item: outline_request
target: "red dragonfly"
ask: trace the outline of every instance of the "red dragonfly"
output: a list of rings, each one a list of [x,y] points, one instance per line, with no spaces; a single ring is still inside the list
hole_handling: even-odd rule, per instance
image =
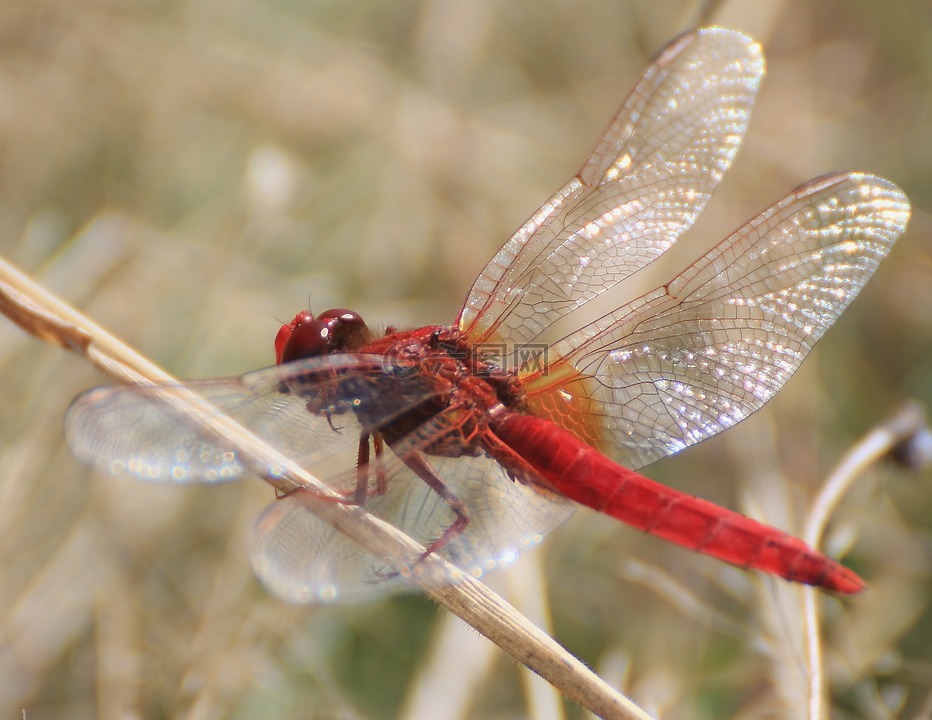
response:
[[[187,386],[309,470],[325,469],[329,485],[342,497],[395,526],[473,576],[509,564],[580,503],[664,539],[737,565],[841,593],[857,593],[864,585],[854,573],[784,532],[652,481],[634,471],[733,426],[762,406],[791,376],[814,344],[861,289],[909,221],[909,201],[893,183],[865,173],[834,173],[809,182],[775,203],[666,284],[600,317],[585,317],[587,307],[663,254],[701,213],[739,148],[764,69],[760,45],[740,32],[712,27],[678,37],[655,58],[580,171],[519,229],[479,274],[454,324],[373,334],[354,311],[301,312],[277,333],[277,365],[236,378],[192,382]],[[89,391],[75,400],[66,417],[66,435],[76,455],[104,469],[150,480],[214,482],[249,474],[236,450],[202,431],[143,386],[111,386]],[[306,510],[298,489],[272,503],[257,523],[252,565],[268,589],[295,602],[341,601],[403,589],[408,581]],[[348,449],[358,466],[333,468],[332,459]],[[567,329],[562,339],[548,343],[556,325]]]

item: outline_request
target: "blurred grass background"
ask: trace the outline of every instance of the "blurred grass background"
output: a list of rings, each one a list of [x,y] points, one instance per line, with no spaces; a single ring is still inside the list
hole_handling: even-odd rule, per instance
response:
[[[519,2],[259,0],[11,0],[0,5],[0,252],[179,376],[235,374],[269,364],[278,323],[306,305],[354,307],[373,325],[451,322],[475,274],[511,232],[577,169],[654,52],[678,32],[698,24],[723,24],[750,32],[764,43],[769,69],[744,148],[700,225],[688,240],[693,257],[794,186],[832,169],[866,169],[896,181],[913,200],[913,224],[869,287],[775,401],[740,427],[651,469],[649,475],[796,530],[823,476],[856,439],[908,397],[932,401],[932,246],[929,215],[932,171],[932,8],[925,0],[719,3],[582,0]],[[246,545],[252,521],[272,493],[259,481],[214,488],[153,486],[91,474],[62,445],[61,416],[74,394],[104,380],[77,358],[43,345],[3,320],[0,327],[0,718],[236,718],[545,717],[528,704],[516,665],[417,596],[351,607],[294,608],[269,598],[249,572]],[[664,545],[582,510],[518,567],[492,580],[517,602],[550,601],[555,637],[632,698],[668,718],[803,717],[805,684],[797,590]],[[827,544],[870,582],[868,593],[843,603],[826,598],[827,660],[835,717],[929,717],[932,712],[932,477],[882,466],[863,479],[837,515]],[[518,578],[537,563],[547,572],[545,594]]]

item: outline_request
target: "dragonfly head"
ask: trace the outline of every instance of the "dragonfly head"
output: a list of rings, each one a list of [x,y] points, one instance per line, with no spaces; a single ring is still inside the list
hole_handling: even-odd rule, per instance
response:
[[[346,350],[354,350],[369,341],[369,330],[360,315],[353,311],[340,308],[334,308],[323,312],[316,317],[309,311],[300,311],[290,323],[282,325],[275,338],[276,363],[280,364]]]

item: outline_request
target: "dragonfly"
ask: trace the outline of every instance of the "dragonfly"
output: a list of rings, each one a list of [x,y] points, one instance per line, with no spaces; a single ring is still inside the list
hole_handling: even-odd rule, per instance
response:
[[[656,56],[581,169],[515,233],[479,274],[453,324],[373,332],[354,310],[303,311],[281,327],[275,340],[276,365],[233,378],[194,381],[183,386],[305,468],[321,468],[337,502],[356,506],[408,534],[424,548],[414,563],[435,553],[474,577],[510,564],[581,504],[637,529],[729,563],[847,595],[865,587],[858,575],[784,531],[655,482],[638,470],[729,428],[759,409],[789,379],[817,341],[855,297],[907,226],[911,209],[903,192],[886,179],[862,172],[833,172],[796,188],[662,285],[605,313],[593,310],[666,252],[700,215],[739,149],[765,68],[760,44],[740,31],[707,28],[680,35]],[[120,385],[92,389],[76,399],[66,414],[66,437],[75,455],[101,469],[153,481],[218,483],[256,473],[235,445],[214,437],[161,399],[159,387]],[[308,511],[305,488],[280,493],[256,522],[251,564],[271,593],[296,603],[353,601],[409,589],[411,580]]]

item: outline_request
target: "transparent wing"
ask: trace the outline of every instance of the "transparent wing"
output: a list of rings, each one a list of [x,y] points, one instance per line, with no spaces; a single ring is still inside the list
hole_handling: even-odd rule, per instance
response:
[[[458,318],[458,325],[474,343],[495,339],[518,344],[531,341],[558,318],[614,286],[667,250],[701,213],[740,145],[764,68],[760,45],[744,34],[721,28],[710,28],[679,37],[662,51],[632,92],[580,173],[552,197],[506,244],[479,275]]]
[[[354,468],[359,439],[449,389],[441,380],[427,373],[409,374],[387,366],[383,356],[337,355],[263,369],[240,377],[187,383],[183,389],[197,392],[193,401],[198,411],[227,414],[290,458],[323,478],[330,488],[351,498],[360,476]],[[427,545],[439,538],[455,519],[449,505],[397,456],[419,452],[440,480],[466,506],[470,520],[465,530],[440,550],[441,555],[473,576],[508,564],[572,511],[571,505],[551,493],[515,482],[498,462],[486,456],[478,445],[463,457],[438,457],[424,453],[451,427],[442,413],[419,424],[413,432],[392,442],[391,450],[369,460],[369,492],[364,509]],[[251,467],[234,446],[206,432],[186,411],[169,401],[177,387],[111,386],[95,389],[77,398],[65,417],[68,442],[79,457],[107,471],[133,475],[141,479],[186,482],[231,480],[248,473],[263,475],[273,469]],[[400,577],[386,580],[384,560],[367,555],[357,544],[316,517],[302,504],[300,491],[271,504],[258,521],[252,561],[260,578],[277,596],[296,602],[346,601],[410,588]],[[327,459],[339,471],[325,475],[318,470]],[[376,492],[381,481],[385,493]]]
[[[380,559],[367,554],[356,543],[308,511],[299,495],[290,495],[269,505],[257,522],[252,551],[252,563],[257,576],[274,595],[291,602],[304,603],[356,601],[413,589],[403,576],[386,577],[393,570]],[[574,507],[569,501],[512,480],[498,462],[482,454],[476,457],[427,457],[430,466],[468,510],[469,521],[464,531],[439,550],[438,554],[472,577],[512,564],[521,552],[540,541],[545,532],[568,517]],[[393,458],[386,465],[387,493],[368,497],[365,510],[405,532],[425,546],[440,537],[455,519],[448,505],[399,459]],[[354,473],[343,478],[343,486],[354,481]],[[437,584],[450,582],[450,578],[436,578]]]
[[[445,389],[436,379],[425,374],[407,376],[391,372],[382,356],[333,355],[263,369],[238,377],[186,383],[183,388],[197,393],[188,401],[204,414],[226,414],[305,468],[359,442],[359,433],[383,425]],[[75,456],[105,471],[133,476],[145,480],[185,482],[216,482],[236,479],[247,473],[265,474],[269,469],[251,467],[229,443],[209,433],[171,399],[174,388],[137,385],[104,386],[84,393],[73,402],[65,417],[65,436]]]
[[[788,380],[816,342],[862,288],[908,223],[910,206],[902,191],[884,179],[860,173],[835,173],[802,186],[744,226],[669,283],[554,344],[548,371],[529,374],[526,379],[531,409],[579,435],[621,464],[637,469],[730,427],[762,406]]]

